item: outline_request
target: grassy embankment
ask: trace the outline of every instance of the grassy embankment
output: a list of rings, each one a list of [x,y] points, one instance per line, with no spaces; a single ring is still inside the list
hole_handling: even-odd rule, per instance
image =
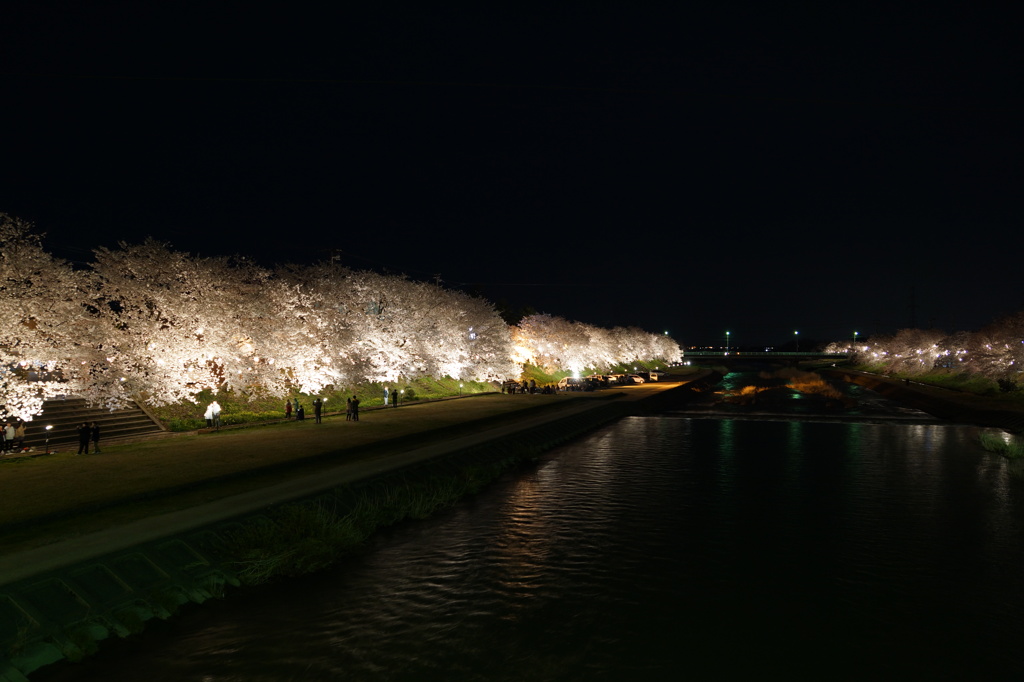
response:
[[[966,410],[985,410],[998,411],[1004,414],[1020,413],[1024,419],[1024,390],[1006,390],[1006,386],[1013,386],[980,375],[943,369],[934,369],[928,372],[910,374],[888,373],[883,365],[850,365],[848,369],[883,375],[890,379],[911,382],[915,385],[943,389],[942,399],[949,404],[962,406]],[[1003,435],[984,432],[979,435],[979,442],[984,449],[1011,459],[1021,459],[1024,455],[1024,442],[1004,431]]]
[[[310,420],[273,423],[254,429],[238,429],[106,447],[100,455],[78,456],[68,453],[7,460],[0,463],[0,489],[7,491],[0,498],[0,551],[17,547],[33,546],[146,516],[184,508],[280,482],[287,477],[314,473],[344,463],[357,463],[479,431],[521,419],[526,410],[553,410],[570,403],[574,398],[564,395],[509,396],[494,393],[459,400],[409,404],[397,409],[363,411],[360,423],[347,422],[343,416],[328,417],[319,425]]]
[[[874,373],[901,380],[907,380],[922,384],[956,391],[980,397],[997,398],[1004,403],[1024,406],[1024,390],[1004,391],[996,380],[976,374],[961,372],[955,372],[945,369],[935,369],[928,372],[909,374],[887,372],[883,365],[869,365],[846,365],[847,369]]]
[[[215,392],[208,390],[198,394],[196,403],[186,402],[149,408],[171,431],[189,431],[206,427],[203,413],[207,405],[216,399],[222,408],[221,422],[225,425],[266,422],[285,419],[284,398],[241,395],[227,391]],[[425,378],[388,384],[389,390],[400,389],[403,403],[408,404],[423,400],[490,392],[497,390],[493,385],[485,382],[463,381],[446,377],[439,379]],[[383,405],[384,384],[373,383],[349,387],[334,388],[315,394],[293,393],[288,399],[298,398],[308,417],[312,417],[312,405],[314,398],[319,397],[325,401],[325,411],[329,413],[344,412],[347,398],[358,394],[362,410]]]
[[[241,395],[226,391],[215,392],[207,390],[198,395],[196,403],[186,402],[150,408],[151,412],[171,431],[189,431],[204,428],[206,424],[202,416],[206,406],[213,400],[217,400],[222,409],[221,422],[226,426],[250,423],[260,423],[285,419],[284,398]],[[497,385],[484,382],[464,381],[445,377],[440,379],[424,378],[387,384],[390,390],[400,389],[402,403],[409,404],[420,401],[498,391]],[[297,398],[305,410],[307,417],[312,417],[312,400],[318,396],[325,401],[325,411],[329,413],[344,412],[347,397],[359,396],[362,409],[382,406],[385,384],[373,383],[327,390],[315,395],[296,392],[288,398]],[[521,379],[534,380],[539,387],[556,383],[570,372],[549,373],[538,367],[525,365]],[[610,373],[623,373],[665,368],[667,364],[662,361],[647,361],[614,366]],[[586,369],[583,374],[599,373],[596,369]]]
[[[388,476],[360,487],[340,489],[315,500],[290,503],[269,510],[259,517],[243,521],[237,528],[226,535],[223,552],[234,559],[232,563],[242,584],[257,585],[275,578],[300,575],[324,568],[358,549],[377,530],[407,519],[423,519],[469,495],[474,494],[502,473],[519,463],[521,458],[510,456],[499,460],[467,464],[457,469],[424,477]]]

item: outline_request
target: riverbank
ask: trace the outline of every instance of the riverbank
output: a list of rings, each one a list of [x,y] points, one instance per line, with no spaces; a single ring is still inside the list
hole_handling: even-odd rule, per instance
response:
[[[855,370],[840,368],[820,368],[814,370],[828,378],[857,384],[913,408],[921,410],[941,419],[952,422],[999,428],[1014,433],[1024,433],[1024,408],[1018,402],[985,396],[976,395],[901,379],[894,379],[881,375]]]
[[[374,480],[422,480],[465,470],[467,464],[520,462],[623,415],[644,411],[647,403],[660,401],[684,382],[671,382],[589,394],[480,397],[368,414],[357,425],[342,421],[208,434],[188,442],[175,440],[134,446],[129,454],[135,466],[148,471],[137,482],[150,490],[79,513],[58,495],[65,486],[74,491],[109,479],[110,473],[86,466],[107,456],[33,460],[36,465],[50,467],[50,476],[24,478],[49,489],[54,508],[4,526],[5,551],[0,561],[0,636],[8,661],[0,664],[0,680],[21,680],[26,672],[54,661],[88,655],[99,639],[136,632],[151,617],[166,617],[182,604],[221,595],[227,585],[238,584],[238,557],[225,553],[225,539],[241,518],[266,519],[269,507],[295,500],[310,500]],[[503,407],[484,418],[444,425],[444,414],[466,413],[479,400]],[[177,472],[220,471],[230,463],[237,468],[212,480],[197,478],[183,482]],[[339,447],[342,435],[352,438],[362,433],[362,447]],[[402,420],[418,422],[420,429],[400,430]],[[79,477],[64,475],[71,465]],[[282,457],[283,449],[302,454]],[[160,477],[178,476],[173,483]]]

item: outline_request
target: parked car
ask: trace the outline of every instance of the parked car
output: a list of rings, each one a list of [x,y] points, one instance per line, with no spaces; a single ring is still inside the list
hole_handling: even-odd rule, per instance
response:
[[[635,374],[627,375],[627,383],[638,384],[642,384],[646,381],[640,376]]]
[[[576,390],[583,387],[583,379],[572,377],[564,377],[558,381],[558,390]]]

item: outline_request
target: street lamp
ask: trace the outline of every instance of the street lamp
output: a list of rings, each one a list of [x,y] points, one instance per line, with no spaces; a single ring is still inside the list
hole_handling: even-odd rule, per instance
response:
[[[726,354],[728,354],[730,345],[730,331],[725,331],[726,337]]]
[[[46,450],[45,454],[50,454],[48,443],[49,441],[49,433],[51,429],[52,431],[53,426],[48,424],[45,428],[45,450]]]
[[[859,332],[855,331],[853,333],[853,342],[854,346],[856,345],[858,333]]]
[[[795,348],[796,352],[799,352],[799,333],[798,331],[794,331],[795,339]]]

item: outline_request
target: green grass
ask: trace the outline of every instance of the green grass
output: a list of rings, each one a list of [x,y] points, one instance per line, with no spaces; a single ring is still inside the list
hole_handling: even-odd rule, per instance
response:
[[[223,425],[266,422],[285,419],[284,398],[246,395],[230,391],[213,392],[208,390],[198,394],[196,403],[185,401],[170,405],[150,407],[150,411],[170,430],[176,432],[197,430],[207,426],[203,415],[208,404],[215,399],[222,407],[221,421]],[[404,390],[404,400],[411,401],[493,392],[497,388],[485,382],[461,381],[446,377],[441,379],[425,378],[386,384],[390,390]],[[325,400],[325,412],[344,412],[347,398],[358,394],[362,409],[383,405],[384,384],[375,383],[350,387],[333,388],[314,395],[295,392],[289,399],[297,398],[308,416],[312,416],[312,404],[315,397]]]
[[[1024,442],[1013,438],[1006,438],[1001,435],[990,432],[982,432],[979,436],[979,440],[982,447],[987,451],[1002,455],[1008,459],[1015,460],[1024,457]]]
[[[393,478],[377,481],[362,488],[341,490],[331,497],[310,502],[290,504],[271,510],[265,516],[246,522],[226,537],[222,550],[237,558],[234,563],[242,584],[253,585],[264,583],[278,577],[300,575],[325,568],[343,556],[357,550],[375,531],[406,519],[423,519],[473,493],[510,466],[512,461],[471,465],[447,476],[438,475],[425,479]]]
[[[105,447],[101,455],[76,456],[70,452],[0,461],[0,541],[0,549],[43,544],[54,534],[87,532],[143,516],[180,509],[279,482],[283,477],[309,474],[335,466],[340,462],[359,463],[413,447],[428,445],[521,419],[523,410],[556,410],[584,397],[550,396],[506,396],[499,393],[458,400],[409,404],[399,409],[365,411],[359,424],[348,422],[341,416],[326,417],[322,424],[307,422],[281,422],[252,429],[228,430],[202,434],[182,434],[172,438]]]
[[[997,381],[977,374],[937,369],[928,372],[911,374],[899,373],[886,374],[885,367],[881,365],[855,365],[850,367],[852,369],[886,375],[898,379],[906,379],[923,384],[959,391],[973,395],[987,397],[994,397],[1019,403],[1024,403],[1024,391],[1017,391],[1007,392],[1001,391]]]
[[[944,388],[962,391],[976,395],[989,396],[996,395],[1000,393],[997,381],[978,375],[963,373],[948,373],[940,370],[910,377],[914,381]]]

